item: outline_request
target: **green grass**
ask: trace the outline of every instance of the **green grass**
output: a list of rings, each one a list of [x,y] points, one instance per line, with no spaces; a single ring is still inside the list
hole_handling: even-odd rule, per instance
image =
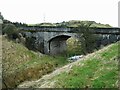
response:
[[[117,43],[115,44],[114,44],[109,47],[105,50],[101,52],[97,53],[96,54],[93,58],[93,56],[89,57],[89,59],[82,61],[78,62],[83,65],[81,66],[82,65],[73,66],[71,71],[69,73],[67,72],[61,73],[60,75],[56,76],[50,80],[52,81],[50,82],[55,81],[57,82],[55,83],[54,87],[61,88],[87,88],[85,87],[94,88],[117,88],[118,86],[117,82],[118,80],[118,63],[117,59],[118,53],[118,43]]]
[[[29,50],[21,44],[20,43],[16,43],[12,41],[8,40],[4,37],[3,36],[2,44],[3,54],[2,61],[3,67],[2,65],[3,71],[3,77],[5,84],[6,82],[7,87],[15,87],[21,83],[22,82],[28,80],[32,80],[40,78],[40,77],[53,71],[54,70],[56,69],[54,68],[60,67],[68,63],[68,61],[66,59],[67,57],[60,56],[54,57],[46,55],[44,55],[38,52],[39,53],[35,52]],[[3,87],[5,87],[4,85],[3,83]]]

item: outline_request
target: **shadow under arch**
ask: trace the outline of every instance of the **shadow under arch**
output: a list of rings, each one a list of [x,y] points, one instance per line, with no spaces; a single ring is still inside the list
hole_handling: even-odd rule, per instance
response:
[[[66,52],[66,48],[67,44],[66,46],[66,40],[72,36],[68,35],[58,35],[60,36],[56,36],[54,37],[48,41],[49,45],[49,54],[51,55],[55,55],[63,53],[65,50]]]

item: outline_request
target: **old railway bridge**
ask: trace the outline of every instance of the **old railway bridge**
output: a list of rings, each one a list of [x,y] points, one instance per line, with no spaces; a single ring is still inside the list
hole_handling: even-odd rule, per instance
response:
[[[20,29],[24,31],[26,36],[30,38],[34,38],[34,44],[37,50],[38,50],[43,53],[48,54],[54,55],[57,54],[64,52],[66,49],[66,40],[71,37],[80,38],[78,34],[79,33],[76,28],[72,28],[56,27],[47,27],[31,26],[23,26],[25,27],[20,27]],[[94,30],[93,34],[97,34],[97,36],[99,36],[98,42],[97,40],[98,45],[104,45],[115,42],[120,40],[120,28],[113,27],[111,28],[94,28]]]

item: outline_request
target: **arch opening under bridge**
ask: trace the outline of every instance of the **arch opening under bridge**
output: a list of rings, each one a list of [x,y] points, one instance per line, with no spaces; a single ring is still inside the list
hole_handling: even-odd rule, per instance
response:
[[[60,54],[66,51],[66,48],[67,46],[66,42],[68,38],[73,37],[69,35],[60,35],[58,36],[57,36],[53,38],[48,41],[49,45],[49,54],[53,55],[58,54]]]

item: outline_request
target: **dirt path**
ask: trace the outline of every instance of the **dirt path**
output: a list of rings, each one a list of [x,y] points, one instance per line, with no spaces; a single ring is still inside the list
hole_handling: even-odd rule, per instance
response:
[[[76,61],[77,62],[70,63],[62,67],[57,69],[51,73],[43,76],[43,77],[38,80],[34,81],[27,81],[19,85],[18,88],[27,88],[31,87],[40,88],[45,88],[50,86],[47,86],[47,83],[49,83],[49,80],[53,78],[54,76],[58,75],[63,72],[69,72],[74,65],[79,65],[77,64],[81,65],[80,64],[79,62],[83,60],[85,60],[91,57],[95,57],[97,52],[97,54],[104,51],[112,45],[109,45],[109,46],[102,49],[96,52],[89,54],[85,56],[81,59]]]

